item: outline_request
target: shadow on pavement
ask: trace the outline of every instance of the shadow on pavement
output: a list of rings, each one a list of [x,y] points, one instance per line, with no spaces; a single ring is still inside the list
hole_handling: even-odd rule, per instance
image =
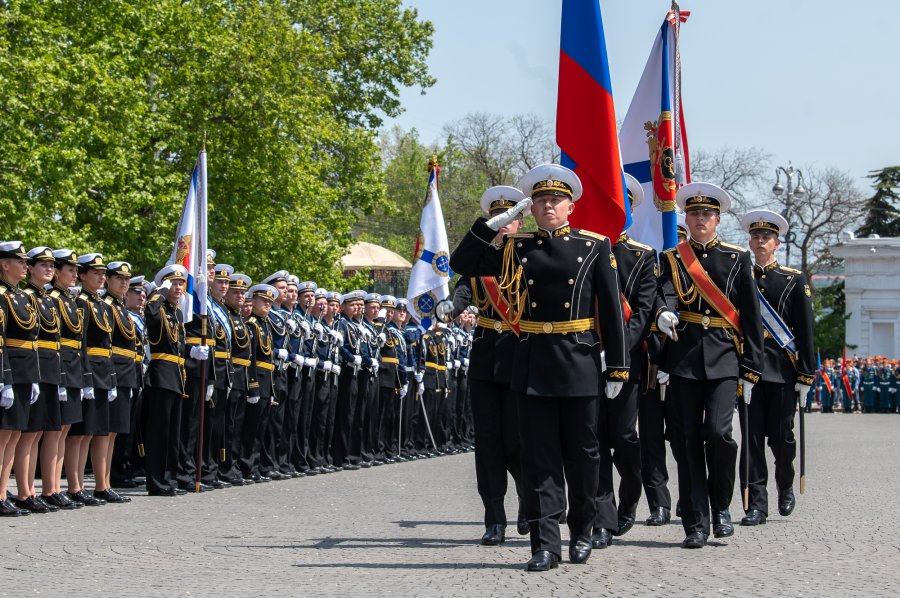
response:
[[[441,538],[325,538],[321,539],[313,539],[308,543],[257,545],[233,545],[232,548],[266,549],[333,549],[384,548],[444,548],[456,546],[470,546],[480,544],[480,539],[464,540]],[[527,539],[506,539],[505,546],[523,546],[528,544]]]
[[[415,570],[419,569],[428,570],[491,569],[524,570],[524,565],[516,563],[489,563],[482,562],[478,563],[339,563],[317,564],[294,564],[293,567],[310,569],[315,568],[322,568],[351,569],[355,568],[366,569],[388,569]]]

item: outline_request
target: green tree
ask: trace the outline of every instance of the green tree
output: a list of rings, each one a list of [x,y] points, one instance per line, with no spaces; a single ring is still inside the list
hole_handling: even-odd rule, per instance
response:
[[[813,308],[815,325],[814,334],[815,347],[824,355],[829,356],[841,355],[845,340],[845,323],[849,318],[851,314],[846,313],[846,306],[843,280],[838,280],[834,283],[817,289],[813,299]]]
[[[25,0],[0,6],[0,92],[6,104],[0,112],[0,209],[9,238],[21,238],[27,245],[44,244],[104,252],[108,259],[125,259],[151,275],[167,259],[192,166],[205,136],[208,155],[211,244],[223,259],[256,279],[281,266],[329,285],[340,278],[339,258],[352,240],[351,225],[388,205],[375,130],[383,117],[399,115],[398,93],[401,86],[432,86],[425,64],[433,28],[396,0],[376,0],[307,2],[208,0],[204,2],[97,0]]]
[[[900,166],[894,166],[871,172],[867,177],[874,180],[875,194],[866,201],[865,208],[866,219],[862,226],[856,233],[860,236],[869,236],[876,234],[885,237],[900,237],[900,213],[897,206],[900,199]]]

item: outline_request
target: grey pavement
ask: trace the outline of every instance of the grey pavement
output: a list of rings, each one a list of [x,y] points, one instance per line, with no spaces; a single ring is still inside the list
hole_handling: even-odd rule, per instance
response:
[[[900,596],[900,523],[897,518],[900,461],[900,415],[807,415],[809,462],[808,484],[793,515],[782,519],[773,504],[768,524],[755,528],[737,528],[733,537],[696,551],[679,548],[684,532],[677,521],[664,528],[635,527],[606,550],[596,551],[586,565],[563,564],[549,573],[526,573],[522,566],[530,555],[528,540],[517,535],[511,522],[507,544],[496,548],[479,546],[482,513],[475,487],[473,453],[173,498],[153,498],[134,492],[133,503],[0,520],[0,595],[260,596],[281,593],[294,596],[522,596],[625,595]],[[730,511],[739,520],[741,505],[737,490]],[[515,495],[507,499],[509,516],[516,516]],[[648,512],[643,500],[637,514],[641,521]]]

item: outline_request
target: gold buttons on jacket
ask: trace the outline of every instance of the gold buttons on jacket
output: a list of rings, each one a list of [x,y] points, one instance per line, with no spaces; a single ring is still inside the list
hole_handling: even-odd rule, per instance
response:
[[[533,285],[534,282],[533,279],[530,279],[527,281],[528,285]]]
[[[586,246],[591,247],[593,243],[591,241],[587,241],[586,244]]]
[[[536,308],[537,306],[536,302],[532,302],[531,305],[532,308]]]
[[[564,305],[565,308],[569,308],[570,307],[570,303],[569,302],[565,302]]]
[[[568,283],[569,285],[573,285],[574,283],[574,279],[569,278]]]
[[[528,259],[527,257],[523,257],[522,259],[521,257],[521,263],[527,263]]]
[[[584,260],[583,259],[582,257],[578,257],[576,261],[579,263],[580,263]]]

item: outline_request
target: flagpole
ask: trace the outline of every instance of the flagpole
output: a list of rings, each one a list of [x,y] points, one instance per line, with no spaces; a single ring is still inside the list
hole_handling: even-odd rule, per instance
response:
[[[207,284],[208,259],[207,254],[208,249],[206,241],[206,214],[200,212],[205,212],[207,206],[205,200],[206,196],[205,139],[205,130],[204,133],[203,148],[201,152],[200,177],[200,193],[198,193],[197,214],[198,231],[201,232],[203,241],[199,240],[203,255],[198,258],[202,261],[198,270],[200,279],[198,282],[204,294],[200,299],[201,337],[201,347],[207,347],[207,315],[205,307]],[[195,493],[201,493],[203,457],[203,448],[207,374],[209,363],[214,357],[214,351],[211,351],[207,361],[202,364],[200,374],[200,402],[198,415],[199,419],[197,448],[196,465]]]

